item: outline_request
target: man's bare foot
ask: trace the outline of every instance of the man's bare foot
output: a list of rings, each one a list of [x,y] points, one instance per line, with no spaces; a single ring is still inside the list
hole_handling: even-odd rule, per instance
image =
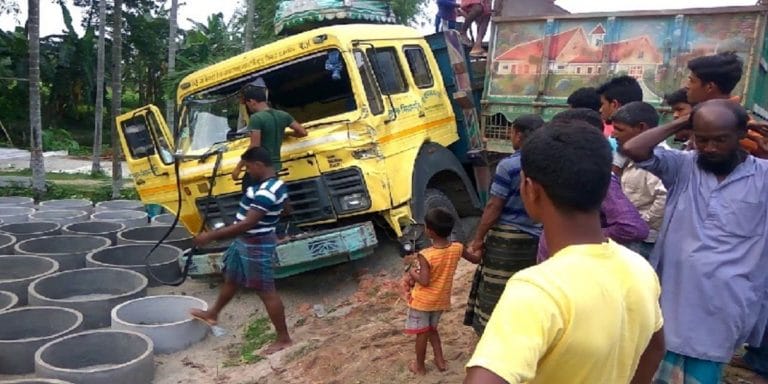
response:
[[[476,57],[480,58],[485,57],[487,56],[487,52],[484,49],[480,48],[473,48],[470,52],[470,56],[472,57]]]
[[[426,373],[426,368],[422,365],[420,368],[418,365],[415,361],[411,361],[408,367],[411,372],[417,375],[425,375]]]
[[[200,309],[193,309],[189,311],[192,317],[202,321],[206,323],[210,326],[214,326],[217,325],[217,315],[213,314],[208,311],[204,311]]]
[[[445,360],[443,359],[437,359],[437,357],[434,361],[435,366],[437,367],[439,371],[444,372],[447,370],[447,364]]]
[[[274,342],[265,348],[261,355],[270,355],[282,350],[292,345],[293,344],[292,340],[291,341],[290,339],[281,341],[279,340]]]

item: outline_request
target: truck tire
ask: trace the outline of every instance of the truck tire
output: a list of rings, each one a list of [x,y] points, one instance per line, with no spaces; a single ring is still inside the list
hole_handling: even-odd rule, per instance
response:
[[[457,211],[449,198],[442,192],[436,189],[429,188],[425,190],[424,201],[424,208],[426,213],[435,208],[442,208],[448,211],[454,217],[455,223],[450,240],[462,242],[465,240],[465,234],[463,226]],[[430,246],[429,239],[424,235],[419,240],[419,248],[427,247]],[[418,218],[418,222],[424,219],[422,218]]]

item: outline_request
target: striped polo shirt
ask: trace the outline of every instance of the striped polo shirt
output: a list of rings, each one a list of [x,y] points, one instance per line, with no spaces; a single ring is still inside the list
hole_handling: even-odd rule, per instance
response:
[[[239,205],[239,209],[236,215],[236,222],[244,220],[249,209],[258,209],[266,213],[261,220],[261,221],[246,233],[253,235],[262,235],[274,232],[283,209],[283,204],[287,197],[287,190],[284,183],[280,180],[276,178],[270,178],[258,184],[256,184],[248,188],[244,194]]]
[[[528,215],[525,209],[520,193],[521,152],[519,151],[501,161],[497,166],[495,175],[490,190],[490,194],[504,200],[505,204],[498,223],[504,225],[510,225],[533,236],[540,236],[542,229],[541,225],[533,221]]]

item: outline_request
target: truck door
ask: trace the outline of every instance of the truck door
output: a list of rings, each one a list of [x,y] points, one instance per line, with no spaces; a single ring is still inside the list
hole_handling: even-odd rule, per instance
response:
[[[155,105],[149,105],[117,117],[116,121],[120,138],[128,167],[131,172],[137,191],[143,202],[159,204],[171,209],[176,209],[177,191],[171,135],[160,110]]]

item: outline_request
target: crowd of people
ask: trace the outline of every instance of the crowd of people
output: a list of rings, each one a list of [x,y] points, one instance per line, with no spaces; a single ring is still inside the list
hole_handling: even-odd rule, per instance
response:
[[[438,369],[445,369],[436,326],[446,302],[425,311],[423,288],[450,290],[450,284],[442,283],[461,257],[479,264],[473,278],[464,322],[482,336],[467,366],[466,383],[613,383],[718,384],[728,362],[754,371],[753,383],[768,383],[768,256],[766,252],[768,236],[768,142],[765,125],[754,120],[731,94],[743,75],[743,63],[735,53],[721,53],[690,60],[687,86],[663,97],[674,118],[664,125],[655,107],[643,101],[643,90],[635,78],[621,75],[596,88],[580,88],[568,98],[569,109],[558,114],[547,124],[537,115],[522,115],[511,123],[511,140],[516,153],[498,163],[486,206],[475,233],[465,249],[437,235],[438,222],[425,221],[435,245],[410,261],[415,263],[403,282],[411,303],[405,331],[417,335],[417,358],[410,368],[415,373],[423,374],[427,339],[432,343]],[[436,286],[425,271],[436,271]],[[733,357],[746,344],[746,355]]]
[[[721,53],[690,60],[687,87],[663,96],[674,118],[664,125],[655,107],[643,101],[643,90],[635,78],[621,75],[596,88],[580,88],[567,99],[569,107],[546,122],[537,115],[521,115],[511,123],[511,140],[515,153],[498,163],[490,191],[490,197],[474,235],[466,247],[449,239],[455,224],[452,214],[442,209],[431,209],[424,218],[425,232],[433,245],[407,257],[403,287],[408,304],[405,332],[416,336],[416,357],[408,367],[416,374],[425,374],[427,346],[431,344],[437,370],[446,370],[438,327],[442,312],[449,309],[454,276],[460,257],[478,265],[473,278],[464,320],[481,338],[467,366],[466,383],[611,383],[716,384],[728,362],[754,371],[753,383],[768,383],[768,256],[768,146],[768,128],[751,118],[731,93],[743,76],[743,63],[735,53]],[[265,352],[272,353],[291,345],[282,302],[276,291],[271,263],[277,242],[275,230],[287,202],[286,186],[277,176],[282,135],[288,129],[299,138],[307,133],[289,114],[269,108],[267,89],[256,85],[244,91],[244,101],[250,112],[251,147],[243,153],[235,177],[244,169],[248,175],[235,224],[200,234],[193,240],[198,247],[219,239],[237,237],[223,258],[225,282],[217,302],[208,310],[193,310],[191,315],[212,324],[240,287],[254,288],[263,302],[278,336]],[[734,357],[734,353],[746,344],[746,355]],[[483,11],[482,0],[469,8]]]

